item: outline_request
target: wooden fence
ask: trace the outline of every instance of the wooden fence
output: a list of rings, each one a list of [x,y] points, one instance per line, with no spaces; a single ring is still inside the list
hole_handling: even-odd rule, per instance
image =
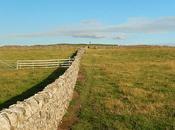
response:
[[[74,58],[71,58],[67,59],[58,59],[42,60],[17,60],[16,67],[16,69],[34,68],[32,69],[36,68],[47,68],[62,67],[69,67],[72,63],[74,60]]]

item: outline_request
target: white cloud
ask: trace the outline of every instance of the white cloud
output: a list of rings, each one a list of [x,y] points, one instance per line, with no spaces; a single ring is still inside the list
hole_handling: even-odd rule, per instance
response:
[[[81,24],[87,26],[102,26],[102,23],[96,20],[92,20],[94,19],[90,20],[85,20],[81,21]]]
[[[164,17],[156,19],[136,18],[134,18],[130,20],[125,23],[117,25],[112,25],[111,27],[107,27],[106,30],[106,31],[113,32],[117,32],[134,33],[162,33],[175,32],[175,16],[171,16],[173,17]]]
[[[79,38],[85,38],[98,39],[105,38],[105,35],[96,34],[90,33],[81,33],[77,34],[72,34],[72,37]]]
[[[122,40],[127,39],[127,35],[122,33],[118,34],[114,35],[116,36],[111,37],[116,40]]]
[[[28,38],[37,37],[56,37],[65,36],[77,38],[88,38],[92,39],[109,38],[119,40],[128,38],[127,37],[127,35],[134,34],[142,33],[145,34],[150,34],[155,33],[153,34],[168,33],[175,32],[175,16],[170,16],[172,17],[163,17],[155,19],[139,18],[131,18],[126,22],[119,24],[109,25],[105,25],[95,20],[85,20],[76,25],[71,25],[57,28],[56,30],[52,30],[44,32],[35,33],[27,34],[18,34],[12,35],[0,36],[0,39],[5,38],[5,39],[10,38]]]

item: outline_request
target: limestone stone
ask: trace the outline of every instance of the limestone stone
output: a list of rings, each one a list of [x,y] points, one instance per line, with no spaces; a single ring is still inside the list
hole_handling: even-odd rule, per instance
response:
[[[66,112],[73,95],[73,90],[75,86],[78,74],[80,60],[82,56],[86,49],[87,48],[82,48],[80,49],[79,49],[71,66],[66,70],[64,74],[57,79],[52,83],[46,86],[43,91],[39,92],[33,96],[21,102],[17,102],[17,104],[11,105],[8,109],[4,109],[4,110],[0,112],[0,130],[56,130],[59,123],[61,122],[62,118]]]
[[[0,112],[0,130],[11,130],[11,126],[9,120],[6,118],[8,117],[6,117],[2,114]]]

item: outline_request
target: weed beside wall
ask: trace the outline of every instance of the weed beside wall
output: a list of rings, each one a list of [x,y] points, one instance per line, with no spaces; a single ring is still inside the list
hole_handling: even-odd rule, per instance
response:
[[[82,56],[85,51],[85,48],[82,48],[77,51],[77,56],[76,54],[75,59],[70,67],[66,70],[64,74],[57,79],[52,83],[45,87],[44,91],[39,92],[33,96],[21,102],[17,102],[17,104],[12,105],[7,109],[2,110],[0,113],[0,130],[56,130],[59,123],[61,122],[62,118],[66,112],[73,95],[74,86],[75,86],[78,74],[80,60]]]

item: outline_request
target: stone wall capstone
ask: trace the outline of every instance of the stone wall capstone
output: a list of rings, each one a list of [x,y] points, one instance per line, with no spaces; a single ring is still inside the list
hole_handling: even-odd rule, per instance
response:
[[[71,65],[65,72],[64,74],[57,79],[52,83],[45,87],[43,91],[39,92],[33,96],[21,102],[17,102],[17,103],[12,105],[7,109],[3,109],[0,113],[0,130],[56,130],[59,123],[61,122],[62,118],[66,112],[73,95],[74,86],[75,86],[78,74],[80,60],[86,48],[80,48],[77,52],[75,59]]]

